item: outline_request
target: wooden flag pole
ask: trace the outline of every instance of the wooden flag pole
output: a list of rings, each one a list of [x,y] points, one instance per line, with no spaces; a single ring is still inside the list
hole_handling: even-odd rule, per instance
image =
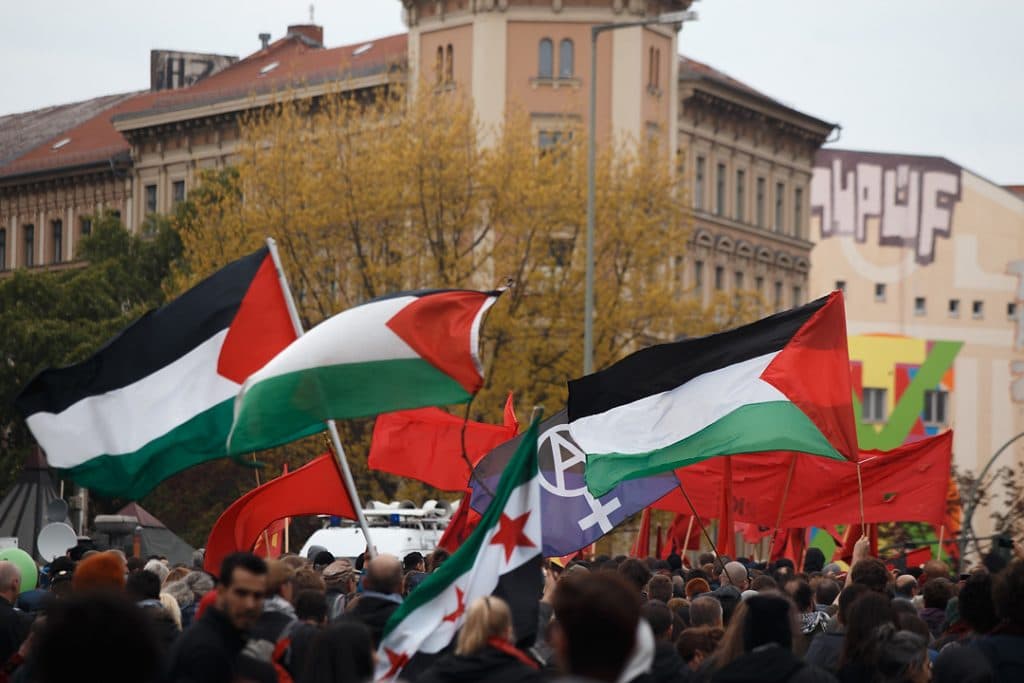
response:
[[[369,528],[341,442],[335,421],[329,420],[325,421],[336,465],[355,512],[358,523],[364,535],[367,547],[367,558],[371,559],[376,556],[377,552],[371,541]],[[305,333],[287,280],[285,276],[275,240],[268,236],[266,243],[272,258],[288,311],[296,336],[300,337]]]
[[[693,516],[696,520],[705,539],[709,544],[717,561],[722,571],[725,572],[725,567],[718,552],[715,544],[699,516],[696,509],[681,482],[677,480],[677,484],[691,510]]]
[[[684,558],[687,551],[688,553],[688,548],[692,530],[694,522],[694,517],[691,515],[688,525],[683,545],[680,551],[680,556]]]
[[[863,488],[860,462],[858,461],[856,466],[858,486],[859,505],[860,521],[862,533],[866,534],[865,516],[864,509]]]
[[[774,529],[770,539],[767,561],[770,563],[774,548],[775,538],[779,529],[784,512],[784,509],[790,488],[796,462],[796,454],[792,454],[791,460],[787,475]]]
[[[938,544],[938,554],[937,558],[940,562],[942,559],[943,550],[943,546],[945,531],[945,527],[943,523],[940,527],[939,537]]]

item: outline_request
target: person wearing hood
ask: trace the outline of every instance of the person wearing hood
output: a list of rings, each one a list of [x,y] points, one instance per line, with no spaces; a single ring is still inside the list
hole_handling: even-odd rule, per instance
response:
[[[465,620],[457,639],[454,654],[441,658],[417,679],[417,683],[469,683],[475,681],[487,681],[491,683],[538,683],[542,680],[537,664],[527,654],[515,648],[511,612],[507,604],[499,597],[487,596],[473,601],[467,609]]]
[[[655,639],[653,660],[650,673],[643,679],[652,683],[684,683],[687,679],[684,673],[684,664],[674,644],[675,635],[671,610],[664,604],[656,600],[652,600],[642,607],[642,616],[652,630]]]
[[[375,646],[380,642],[385,625],[392,614],[402,603],[401,590],[403,578],[402,565],[398,558],[389,554],[381,554],[365,563],[366,572],[363,578],[363,592],[358,595],[346,616],[361,622],[369,628]]]
[[[795,605],[783,595],[770,593],[754,596],[742,602],[736,611],[717,652],[712,659],[711,683],[835,683],[835,678],[830,674],[800,660],[792,651],[799,633],[799,618]]]

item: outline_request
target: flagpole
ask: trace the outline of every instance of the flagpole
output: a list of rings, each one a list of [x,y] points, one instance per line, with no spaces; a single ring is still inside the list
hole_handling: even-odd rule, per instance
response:
[[[769,562],[774,548],[775,538],[780,526],[784,511],[784,507],[788,496],[795,467],[796,459],[796,454],[792,454],[791,459],[790,466],[788,470],[786,481],[776,520],[775,526],[769,542],[768,558]]]
[[[725,571],[725,567],[718,552],[714,542],[708,533],[702,521],[699,517],[697,511],[690,498],[686,492],[681,481],[677,479],[677,485],[684,497],[691,510],[692,515],[696,520],[705,539],[709,544],[723,572]]]
[[[353,506],[357,519],[366,541],[368,558],[374,558],[377,553],[372,543],[369,528],[341,442],[335,421],[332,419],[325,422],[330,437],[335,463]],[[275,240],[268,236],[266,243],[272,259],[285,300],[290,319],[297,337],[302,337],[304,330],[288,282],[285,276]]]
[[[680,553],[681,557],[685,557],[686,553],[688,552],[688,548],[694,521],[694,517],[691,515],[688,525],[683,546]]]
[[[862,527],[862,534],[866,528],[865,520],[862,479],[861,472],[861,466],[859,460],[856,466],[858,486],[859,506],[861,529]]]
[[[940,530],[938,544],[938,555],[937,559],[941,561],[943,552],[943,544],[945,532],[945,526],[943,523],[940,527]]]

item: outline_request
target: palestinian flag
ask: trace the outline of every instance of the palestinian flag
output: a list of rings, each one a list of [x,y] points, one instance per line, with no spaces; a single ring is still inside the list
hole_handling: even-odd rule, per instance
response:
[[[535,420],[526,433],[497,486],[493,500],[474,531],[458,550],[412,592],[387,621],[378,651],[375,681],[392,680],[416,658],[438,653],[448,646],[463,623],[466,608],[480,597],[497,595],[510,605],[518,645],[523,648],[532,644],[538,623],[538,602],[542,593],[541,552],[540,487],[537,462],[537,437],[539,420]]]
[[[570,434],[587,454],[586,481],[592,495],[603,495],[620,482],[664,472],[713,456],[774,451],[794,451],[835,459],[857,460],[858,455],[842,293],[835,292],[825,298],[730,331],[643,349],[602,371],[570,382],[568,403]]]
[[[67,368],[44,370],[29,383],[15,401],[52,466],[63,469],[73,480],[103,496],[139,499],[164,479],[196,464],[226,455],[224,444],[231,425],[234,399],[245,379],[289,345],[296,337],[267,247],[226,266],[166,306],[148,313],[105,344],[94,356]]]
[[[228,443],[229,453],[242,453],[273,447],[292,440],[294,433],[331,419],[366,417],[391,411],[467,402],[484,384],[478,354],[480,321],[500,293],[463,290],[430,290],[383,297],[347,310],[318,324],[248,379],[236,399],[235,416]]]

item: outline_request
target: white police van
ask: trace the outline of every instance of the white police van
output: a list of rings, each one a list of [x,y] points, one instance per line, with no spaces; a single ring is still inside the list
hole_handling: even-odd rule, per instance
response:
[[[428,500],[420,509],[408,501],[385,503],[371,501],[368,508],[363,511],[370,529],[371,539],[378,553],[389,554],[402,558],[415,550],[425,556],[436,548],[459,502],[450,504],[445,501]],[[340,520],[340,524],[331,525],[331,517],[321,516],[325,526],[312,534],[301,549],[301,556],[309,557],[310,549],[318,546],[327,550],[336,558],[355,558],[366,550],[366,540],[356,520]]]

